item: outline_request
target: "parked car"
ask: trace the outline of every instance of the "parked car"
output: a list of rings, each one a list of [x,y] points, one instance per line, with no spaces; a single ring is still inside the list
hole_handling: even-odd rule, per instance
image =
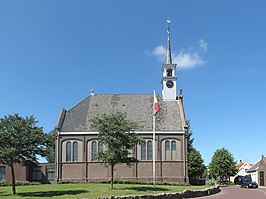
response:
[[[244,177],[239,177],[238,182],[241,188],[258,188],[258,184],[255,182],[253,182],[250,176],[246,176]]]
[[[234,179],[234,182],[236,185],[239,184],[240,178],[244,178],[244,176],[238,176],[240,175],[236,176]]]

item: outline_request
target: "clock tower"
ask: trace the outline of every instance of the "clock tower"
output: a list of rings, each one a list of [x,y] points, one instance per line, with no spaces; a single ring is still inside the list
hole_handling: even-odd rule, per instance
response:
[[[170,30],[169,26],[167,31],[168,35],[167,46],[166,63],[162,65],[162,70],[163,74],[161,82],[162,84],[162,92],[163,100],[166,101],[172,101],[176,100],[176,79],[177,81],[176,72],[176,65],[178,64],[173,64],[172,61],[171,55],[170,36]],[[169,20],[167,20],[168,25],[171,21]]]

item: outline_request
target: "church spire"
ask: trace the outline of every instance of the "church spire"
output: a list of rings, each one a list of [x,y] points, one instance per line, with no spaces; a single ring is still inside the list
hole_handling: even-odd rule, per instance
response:
[[[167,33],[168,33],[167,49],[166,60],[166,64],[172,64],[171,52],[170,39],[170,29],[169,25],[171,22],[172,21],[168,19],[167,21],[168,25]]]
[[[176,90],[177,86],[176,79],[177,81],[176,72],[176,66],[177,64],[172,63],[171,53],[170,38],[170,29],[169,24],[172,22],[169,20],[167,20],[168,26],[167,32],[168,34],[167,48],[166,57],[166,63],[162,65],[162,68],[163,74],[161,82],[162,84],[162,91],[163,101],[176,101]]]

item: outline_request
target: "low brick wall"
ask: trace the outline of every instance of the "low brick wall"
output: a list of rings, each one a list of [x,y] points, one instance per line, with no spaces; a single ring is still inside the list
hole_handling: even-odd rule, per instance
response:
[[[204,190],[197,190],[193,191],[189,190],[186,190],[182,192],[176,193],[167,193],[152,195],[130,196],[120,196],[102,197],[98,197],[98,199],[155,199],[177,199],[192,198],[204,196],[212,195],[217,193],[220,192],[219,186],[211,188]]]

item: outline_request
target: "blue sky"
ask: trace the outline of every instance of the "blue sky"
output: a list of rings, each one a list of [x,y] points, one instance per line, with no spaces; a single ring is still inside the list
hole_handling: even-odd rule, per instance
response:
[[[201,153],[205,163],[209,163],[215,150],[224,147],[231,151],[237,161],[244,160],[254,163],[259,160],[262,154],[266,155],[266,127],[265,123],[266,99],[266,39],[265,12],[266,2],[262,0],[252,1],[207,0],[197,1],[188,0],[146,1],[113,1],[81,1],[60,0],[56,1],[18,1],[2,0],[0,4],[0,65],[1,77],[0,118],[7,114],[18,113],[23,116],[28,115],[35,115],[40,125],[44,127],[45,132],[51,131],[56,124],[61,108],[69,109],[89,95],[92,88],[98,93],[152,93],[154,87],[159,94],[161,91],[161,66],[165,61],[165,50],[167,38],[167,28],[166,19],[171,18],[171,43],[173,59],[179,66],[177,70],[178,80],[178,88],[183,88],[184,101],[187,119],[191,120],[191,126],[195,140],[194,145]]]

